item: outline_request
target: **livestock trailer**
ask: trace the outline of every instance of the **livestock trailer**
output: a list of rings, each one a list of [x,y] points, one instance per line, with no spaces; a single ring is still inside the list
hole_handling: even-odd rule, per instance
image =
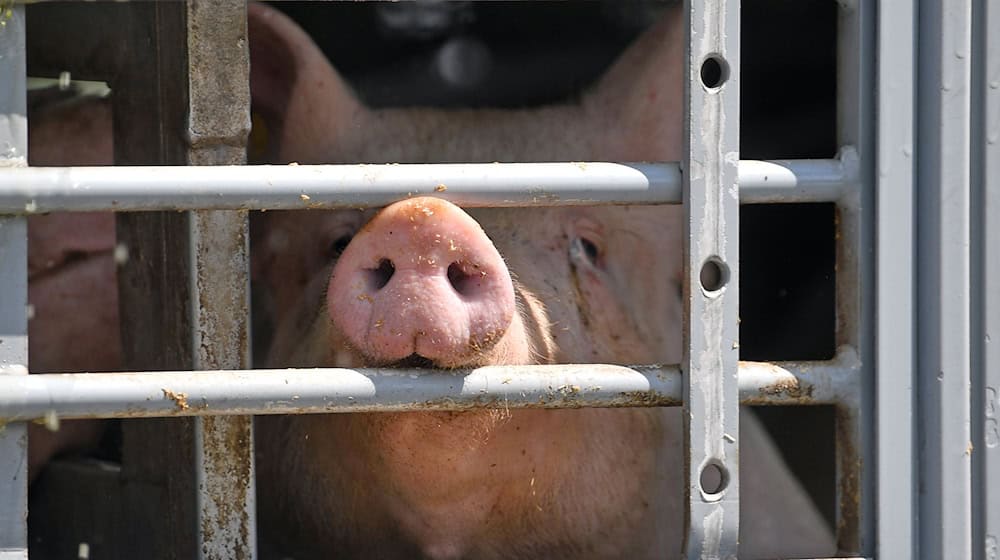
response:
[[[65,513],[123,533],[102,533],[99,544],[67,528],[67,539],[87,558],[92,548],[112,557],[252,558],[257,555],[252,415],[363,411],[458,410],[477,405],[575,407],[682,406],[685,413],[686,558],[735,558],[740,524],[739,405],[825,407],[833,413],[829,439],[833,524],[840,558],[997,558],[1000,529],[1000,487],[995,480],[1000,442],[1000,218],[1000,36],[1000,5],[985,0],[831,1],[833,73],[825,92],[808,91],[795,73],[767,86],[800,97],[829,94],[834,100],[835,153],[825,158],[777,154],[765,160],[740,159],[741,89],[756,78],[741,69],[741,14],[753,2],[686,0],[688,31],[685,58],[685,155],[680,162],[628,163],[452,164],[244,166],[250,122],[249,66],[245,0],[177,1],[36,6],[0,0],[0,479],[0,560],[28,558],[27,422],[82,418],[123,418],[122,469],[87,474],[90,490],[54,485],[81,495]],[[248,211],[283,209],[376,207],[417,194],[440,196],[470,207],[572,204],[681,204],[685,213],[684,357],[680,364],[515,366],[401,376],[378,369],[251,370]],[[27,215],[97,210],[117,211],[122,265],[119,273],[126,373],[28,374]],[[740,361],[740,205],[780,205],[817,202],[832,206],[832,354],[822,359]],[[113,112],[130,120],[115,129],[115,167],[29,168],[26,157],[29,27],[64,46],[56,60],[33,60],[35,74],[71,69],[74,76],[110,83]],[[155,313],[143,301],[156,293]]]

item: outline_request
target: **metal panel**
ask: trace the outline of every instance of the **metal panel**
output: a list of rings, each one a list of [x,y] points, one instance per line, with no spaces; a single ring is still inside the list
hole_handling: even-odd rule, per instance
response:
[[[914,135],[915,37],[916,15],[913,3],[908,0],[882,0],[878,6],[877,135],[876,215],[877,297],[876,322],[877,420],[877,552],[880,557],[904,560],[916,558],[914,525],[916,491],[914,429],[914,343],[915,333],[914,182],[913,165]]]
[[[1000,28],[1000,7],[996,2],[978,1],[974,4],[973,78],[972,111],[973,141],[972,178],[973,192],[972,269],[973,303],[972,308],[973,430],[973,559],[990,560],[1000,557],[1000,481],[996,478],[1000,470],[1000,36],[995,31]]]
[[[687,498],[685,552],[688,558],[735,558],[738,547],[739,513],[739,409],[737,371],[738,353],[739,201],[738,169],[739,151],[739,24],[740,8],[738,0],[726,1],[690,0],[684,4],[687,23],[685,157],[682,163],[684,183],[683,202],[685,207],[684,348],[683,360],[686,494]]]
[[[26,219],[21,217],[0,217],[0,325],[0,367],[7,367],[7,375],[27,375],[27,238]],[[26,165],[27,131],[26,123],[25,24],[23,7],[19,6],[6,13],[0,12],[0,175],[8,172],[12,166]],[[28,452],[27,427],[24,423],[0,424],[0,560],[27,559],[27,456]]]
[[[920,4],[919,16],[918,137],[917,155],[918,199],[918,290],[919,428],[921,432],[919,502],[919,535],[920,557],[930,560],[971,557],[971,455],[973,450],[970,431],[970,209],[970,110],[971,0],[927,1]]]
[[[568,163],[245,166],[220,166],[209,168],[127,166],[123,167],[31,168],[0,176],[0,213],[109,210],[126,211],[146,210],[355,208],[365,206],[382,206],[405,197],[427,194],[444,198],[465,207],[487,206],[491,207],[682,202],[681,175],[677,164],[622,164],[598,162]],[[743,161],[739,162],[740,202],[746,204],[770,202],[831,202],[855,196],[858,157],[849,148],[836,160]]]

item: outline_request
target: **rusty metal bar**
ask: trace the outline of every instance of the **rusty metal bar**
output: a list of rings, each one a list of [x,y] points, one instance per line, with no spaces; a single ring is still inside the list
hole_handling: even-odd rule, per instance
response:
[[[249,320],[249,303],[248,226],[246,212],[198,211],[191,216],[191,242],[195,273],[191,281],[194,348],[196,352],[195,363],[197,368],[239,368],[249,366],[248,330]],[[198,499],[200,557],[205,559],[256,558],[256,508],[254,466],[253,421],[249,415],[222,418],[199,418],[195,425],[195,464]]]
[[[6,380],[7,376],[24,376],[27,372],[24,367],[4,370],[5,366],[16,364],[26,365],[28,356],[27,321],[28,308],[27,293],[27,227],[25,217],[0,217],[0,349],[0,381]],[[0,176],[27,163],[25,20],[23,6],[15,6],[8,12],[0,10]],[[27,426],[22,423],[0,425],[0,560],[27,560],[27,525],[28,455]]]
[[[189,165],[244,165],[246,141],[250,126],[249,58],[245,0],[221,0],[210,3],[191,1],[187,3],[188,102]],[[190,215],[189,245],[193,262],[190,271],[191,334],[195,369],[245,368],[249,366],[249,232],[247,211],[197,210]],[[198,417],[194,434],[196,483],[198,494],[198,555],[203,560],[252,559],[257,557],[255,469],[254,464],[253,422],[251,416]]]
[[[847,554],[873,555],[875,544],[875,467],[874,364],[875,254],[872,249],[875,245],[875,93],[876,11],[877,3],[854,0],[838,1],[838,133],[840,145],[856,152],[858,187],[837,208],[836,267],[836,338],[838,345],[849,346],[857,349],[860,366],[855,377],[859,397],[855,407],[838,409],[836,421],[837,540],[840,551]]]
[[[456,371],[330,368],[59,374],[0,377],[0,420],[8,422],[56,416],[60,418],[119,418],[345,412],[388,412],[406,410],[463,410],[476,407],[553,408],[649,406],[680,406],[682,398],[682,383],[679,366],[626,366],[583,364],[579,365],[495,366]],[[823,405],[856,406],[858,396],[854,380],[859,366],[854,351],[846,349],[831,362],[739,363],[739,399],[745,405]],[[24,369],[8,368],[0,373],[15,373]]]
[[[542,206],[640,203],[673,204],[681,202],[681,176],[677,163],[643,164],[593,162],[589,163],[550,163],[252,166],[214,166],[210,168],[162,166],[28,168],[0,176],[0,214],[26,214],[61,211],[133,211],[209,209],[234,210],[379,207],[408,196],[429,195],[442,197],[465,207],[488,206]],[[851,196],[856,187],[857,156],[848,148],[837,159],[815,160],[741,161],[739,165],[741,204],[775,202],[837,202]]]
[[[739,516],[739,393],[738,389],[739,181],[739,72],[740,4],[738,0],[688,0],[685,4],[687,34],[685,102],[686,106],[683,171],[683,182],[685,275],[684,280],[683,381],[686,499],[684,553],[688,559],[735,558],[738,550]]]

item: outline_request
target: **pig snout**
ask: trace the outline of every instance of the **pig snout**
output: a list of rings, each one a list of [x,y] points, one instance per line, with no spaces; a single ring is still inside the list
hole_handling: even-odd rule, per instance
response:
[[[361,230],[344,250],[331,275],[327,295],[327,307],[334,328],[371,363],[384,364],[416,359],[417,364],[428,362],[437,367],[456,367],[496,360],[487,356],[496,350],[515,318],[515,293],[511,277],[501,256],[477,222],[453,203],[434,198],[416,198],[393,204],[382,211]]]

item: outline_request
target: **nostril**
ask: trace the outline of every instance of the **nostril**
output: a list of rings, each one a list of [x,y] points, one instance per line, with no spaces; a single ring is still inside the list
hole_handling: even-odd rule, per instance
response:
[[[447,274],[450,283],[457,293],[468,296],[473,287],[474,276],[466,273],[461,263],[455,262],[448,267]]]
[[[366,269],[370,288],[374,291],[379,291],[388,284],[395,272],[395,267],[391,260],[383,258],[379,263],[378,269]]]

